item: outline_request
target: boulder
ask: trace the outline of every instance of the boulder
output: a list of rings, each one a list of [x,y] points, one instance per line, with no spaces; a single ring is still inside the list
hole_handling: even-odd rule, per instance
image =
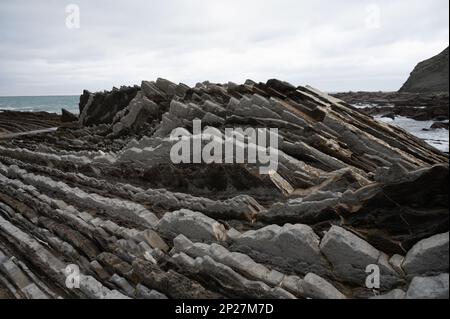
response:
[[[402,266],[408,275],[423,275],[449,272],[449,233],[448,233],[436,235],[418,242],[407,254]]]
[[[252,257],[257,261],[267,263],[277,267],[281,267],[301,274],[305,274],[313,270],[321,274],[327,272],[327,264],[320,252],[319,245],[320,239],[314,232],[312,228],[306,225],[297,224],[297,225],[286,224],[282,227],[275,225],[268,226],[255,231],[248,231],[233,239],[232,247]]]
[[[449,299],[449,273],[433,277],[414,277],[410,285],[406,295],[406,299]]]
[[[407,81],[400,90],[400,92],[449,92],[449,48],[447,48],[438,55],[429,59],[419,63],[415,68]]]
[[[398,281],[398,276],[389,264],[386,256],[378,250],[362,239],[350,232],[338,226],[333,226],[325,235],[322,240],[320,246],[321,251],[333,266],[334,273],[337,277],[349,282],[363,286],[365,286],[366,280],[369,274],[366,271],[368,266],[374,265],[379,267],[381,275],[380,281],[383,287],[388,287]]]

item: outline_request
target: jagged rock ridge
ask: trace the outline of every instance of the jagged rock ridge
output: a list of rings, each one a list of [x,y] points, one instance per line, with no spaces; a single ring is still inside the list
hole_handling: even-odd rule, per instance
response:
[[[155,82],[144,81],[141,86],[93,94],[84,92],[81,101],[82,115],[78,127],[62,127],[55,132],[0,140],[0,294],[13,298],[370,298],[419,298],[448,296],[448,157],[402,130],[376,121],[347,104],[310,87],[298,87],[276,80],[260,83],[249,81],[242,85],[202,83],[193,88],[158,78]],[[222,132],[227,127],[270,127],[279,129],[279,166],[276,173],[262,176],[253,164],[172,164],[168,155],[173,142],[169,137],[174,127],[192,131],[192,120],[197,118]],[[68,289],[64,269],[69,264],[77,264],[82,274],[80,289]],[[365,282],[367,265],[378,265],[381,275],[380,290],[367,289]]]

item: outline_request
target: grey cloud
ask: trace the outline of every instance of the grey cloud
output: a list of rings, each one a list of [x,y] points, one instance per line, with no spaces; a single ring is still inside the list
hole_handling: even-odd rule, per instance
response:
[[[329,1],[272,0],[263,2],[255,0],[230,0],[226,1],[180,0],[157,1],[147,0],[114,1],[98,0],[72,0],[67,2],[55,0],[30,1],[18,0],[1,0],[0,8],[0,95],[49,94],[78,94],[82,89],[101,90],[124,84],[138,83],[143,79],[152,79],[160,76],[191,84],[208,79],[217,82],[230,80],[240,82],[248,78],[264,81],[272,77],[282,78],[296,84],[311,84],[328,91],[353,90],[397,90],[417,62],[433,55],[448,46],[448,0],[383,0],[363,1],[359,0]],[[69,30],[65,27],[65,6],[71,2],[79,5],[81,12],[81,29]],[[380,28],[366,28],[367,7],[374,4],[380,9]]]

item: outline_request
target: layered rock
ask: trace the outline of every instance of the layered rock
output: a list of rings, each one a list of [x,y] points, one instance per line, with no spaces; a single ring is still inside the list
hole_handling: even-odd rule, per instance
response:
[[[274,79],[262,84],[249,81],[242,85],[201,83],[192,88],[161,79],[152,82],[143,81],[141,86],[93,94],[86,92],[81,96],[79,125],[65,125],[54,131],[0,140],[0,296],[11,298],[139,298],[147,299],[184,298],[439,298],[448,294],[448,157],[400,129],[376,121],[344,102],[309,87],[297,87]],[[262,163],[223,162],[173,163],[169,154],[175,144],[185,137],[171,138],[172,130],[179,129],[189,142],[203,142],[203,138],[224,138],[226,128],[277,128],[278,156],[277,169],[261,174]],[[67,267],[75,265],[80,269],[80,287],[67,286]],[[381,275],[379,288],[367,287],[367,270],[377,266]],[[250,142],[237,145],[244,151],[271,151],[271,146],[263,147]],[[208,134],[193,134],[195,119],[200,119]]]
[[[5,138],[15,136],[19,136],[30,131],[43,131],[47,129],[55,128],[61,125],[61,116],[55,114],[44,112],[26,112],[4,111],[0,111],[0,138]]]
[[[360,109],[366,113],[373,116],[378,116],[391,118],[404,117],[420,121],[435,121],[440,124],[449,119],[449,96],[448,92],[438,92],[434,93],[430,92],[419,93],[403,92],[352,92],[332,94],[332,95]]]

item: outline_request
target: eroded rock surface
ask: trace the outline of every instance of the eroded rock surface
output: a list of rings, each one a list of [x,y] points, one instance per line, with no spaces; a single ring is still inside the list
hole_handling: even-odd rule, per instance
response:
[[[397,298],[448,297],[448,157],[405,131],[379,122],[346,103],[310,87],[296,87],[286,82],[271,80],[266,83],[225,84],[199,83],[193,88],[161,79],[144,82],[139,86],[98,93],[84,92],[80,99],[80,116],[78,122],[61,126],[58,119],[24,125],[18,117],[8,112],[8,122],[0,121],[0,128],[11,133],[60,126],[56,131],[0,139],[0,298],[134,298],[153,299],[176,298]],[[170,151],[179,140],[170,137],[173,129],[179,129],[190,142],[201,141],[202,135],[193,134],[195,119],[202,120],[203,128],[209,128],[209,138],[223,137],[226,128],[278,128],[278,166],[268,174],[261,174],[262,163],[217,162],[213,163],[178,164],[171,162]],[[80,288],[71,288],[66,284],[68,266],[77,266],[81,275]],[[380,270],[380,288],[367,287],[367,269]],[[249,143],[237,146],[246,151],[270,151],[270,147],[259,147]]]

